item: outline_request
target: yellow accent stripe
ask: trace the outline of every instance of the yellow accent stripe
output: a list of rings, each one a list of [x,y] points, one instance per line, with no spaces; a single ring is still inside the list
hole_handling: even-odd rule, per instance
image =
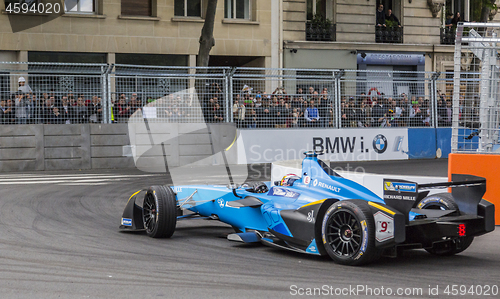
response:
[[[392,211],[387,208],[384,207],[380,205],[373,202],[368,202],[368,204],[372,206],[388,213],[392,215],[395,215],[395,212]]]
[[[326,199],[321,199],[323,200],[320,200],[313,202],[310,203],[302,206],[299,208],[303,208],[309,206],[323,203]]]
[[[136,195],[142,191],[143,190],[140,190],[132,194],[128,201],[128,202]]]
[[[236,130],[235,135],[233,142],[229,145],[229,147],[224,150],[227,151],[234,145],[234,144],[237,138],[237,132]]]

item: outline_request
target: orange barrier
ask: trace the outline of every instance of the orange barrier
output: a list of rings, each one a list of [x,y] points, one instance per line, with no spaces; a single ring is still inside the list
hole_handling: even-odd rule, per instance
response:
[[[458,154],[454,153],[448,155],[448,179],[451,180],[451,173],[476,175],[487,179],[486,187],[486,192],[483,198],[495,205],[495,224],[500,226],[500,177],[499,173],[500,167],[500,155],[482,154]]]

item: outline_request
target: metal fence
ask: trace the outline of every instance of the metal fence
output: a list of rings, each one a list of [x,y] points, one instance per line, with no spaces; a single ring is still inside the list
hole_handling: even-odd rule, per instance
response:
[[[452,152],[500,153],[499,135],[500,117],[500,100],[499,96],[500,80],[499,46],[500,40],[499,36],[500,24],[484,23],[462,23],[457,28],[457,33],[455,42],[453,98]]]
[[[109,119],[115,122],[142,121],[145,117],[150,122],[223,122],[230,121],[229,109],[230,105],[228,94],[228,76],[231,70],[230,68],[210,68],[168,67],[121,65],[114,65],[114,70],[107,76],[110,83],[110,112]]]
[[[364,127],[434,127],[451,125],[450,107],[454,73],[337,70],[238,68],[203,68],[92,64],[0,63],[0,90],[2,98],[1,108],[4,113],[1,123],[111,123],[141,121],[147,118],[149,122],[235,122],[241,129],[268,128],[278,129],[309,127],[327,128]]]
[[[108,95],[106,89],[108,83],[105,75],[111,67],[106,64],[88,64],[16,63],[0,62],[0,108],[2,113],[0,119],[1,124],[30,124],[45,123],[52,124],[102,122],[109,121],[102,118],[102,112],[107,101]]]

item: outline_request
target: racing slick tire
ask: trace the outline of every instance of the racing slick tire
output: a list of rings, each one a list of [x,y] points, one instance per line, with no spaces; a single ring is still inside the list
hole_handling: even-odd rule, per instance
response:
[[[335,203],[328,208],[325,214],[322,222],[321,233],[324,247],[326,251],[335,263],[354,266],[369,263],[379,258],[382,252],[375,247],[375,224],[373,216],[367,202],[363,200],[343,200]]]
[[[176,195],[170,187],[166,186],[151,186],[148,190],[145,196],[143,206],[143,217],[144,227],[148,236],[154,238],[168,238],[172,236],[176,228],[177,216],[177,208]]]
[[[426,248],[425,250],[430,253],[435,255],[442,256],[450,256],[462,252],[468,248],[472,244],[474,237],[472,236],[465,236],[456,238],[440,245],[432,248]],[[446,192],[431,195],[424,198],[417,204],[417,208],[422,209],[433,209],[450,210],[454,210],[459,211],[459,207],[454,200],[451,194]]]

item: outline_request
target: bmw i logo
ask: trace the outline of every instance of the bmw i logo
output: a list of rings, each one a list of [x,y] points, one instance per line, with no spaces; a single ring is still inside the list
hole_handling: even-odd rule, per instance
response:
[[[378,134],[373,140],[373,147],[375,151],[376,152],[380,154],[384,153],[386,151],[387,147],[387,140],[385,136],[381,134]]]

